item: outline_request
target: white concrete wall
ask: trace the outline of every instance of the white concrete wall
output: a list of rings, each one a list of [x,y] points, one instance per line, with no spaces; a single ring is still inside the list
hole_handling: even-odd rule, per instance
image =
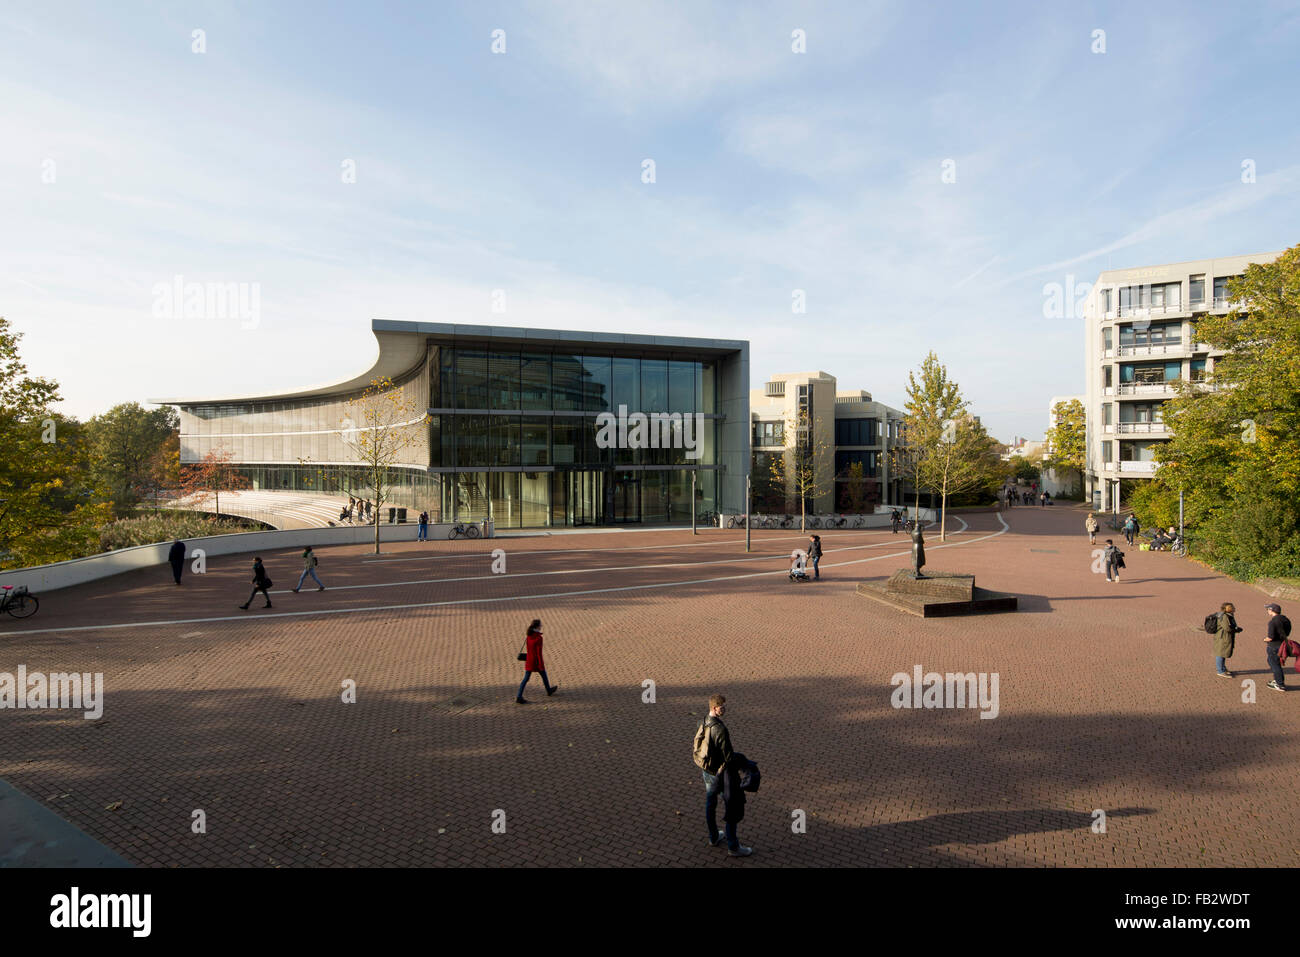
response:
[[[166,565],[171,541],[117,550],[93,556],[25,569],[0,571],[0,585],[25,585],[32,592],[38,594],[85,583],[139,569]],[[374,540],[374,527],[366,526],[250,532],[186,539],[187,573],[196,549],[202,549],[207,557],[314,546],[372,544]],[[380,525],[380,542],[415,541],[418,531],[418,524]],[[429,525],[430,542],[446,541],[452,524]],[[484,537],[492,537],[491,523],[485,523]]]

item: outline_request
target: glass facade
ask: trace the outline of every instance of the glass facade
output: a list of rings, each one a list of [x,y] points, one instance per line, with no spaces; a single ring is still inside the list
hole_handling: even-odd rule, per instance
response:
[[[715,360],[666,355],[647,356],[555,349],[550,342],[511,349],[499,346],[445,345],[430,340],[422,364],[394,384],[406,406],[429,412],[427,425],[414,421],[396,426],[411,434],[389,472],[386,497],[392,506],[429,511],[434,521],[493,521],[502,528],[690,522],[693,472],[696,511],[718,510],[720,427]],[[374,498],[358,454],[355,426],[360,393],[308,398],[181,406],[182,462],[194,463],[213,450],[227,452],[255,489],[312,492],[333,496]],[[621,426],[601,434],[602,414],[622,415]],[[635,420],[645,416],[638,443]]]
[[[522,348],[518,350],[457,345],[438,347],[430,387],[430,473],[441,487],[440,513],[446,521],[494,521],[499,528],[690,522],[693,471],[695,475],[696,511],[717,510],[718,404],[713,361]],[[633,413],[658,414],[657,442],[648,433],[639,447],[631,438]],[[612,444],[599,441],[602,414],[625,415],[626,430],[612,430]]]

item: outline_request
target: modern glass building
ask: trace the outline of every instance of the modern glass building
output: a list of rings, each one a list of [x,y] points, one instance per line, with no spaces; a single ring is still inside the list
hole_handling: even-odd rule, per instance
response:
[[[180,408],[182,464],[196,463],[213,450],[224,450],[257,488],[366,495],[368,479],[352,427],[361,421],[359,397],[375,377],[388,377],[408,408],[427,414],[427,421],[401,425],[411,436],[392,468],[390,501],[445,521],[493,520],[498,527],[530,527],[678,523],[690,520],[692,487],[697,510],[742,511],[749,446],[748,342],[722,340],[373,320],[380,355],[370,370],[346,382],[288,394],[232,399],[156,400]],[[625,425],[639,413],[656,426],[640,434]]]

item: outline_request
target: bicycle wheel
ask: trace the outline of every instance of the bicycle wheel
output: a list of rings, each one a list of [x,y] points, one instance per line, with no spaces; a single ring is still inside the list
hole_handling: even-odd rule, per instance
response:
[[[28,617],[37,611],[39,603],[35,596],[28,594],[13,597],[5,608],[13,618],[23,618]]]
[[[471,539],[476,539],[480,537],[481,531],[477,525],[469,525],[466,530],[467,537]]]
[[[460,530],[457,526],[453,526],[448,532],[447,536],[448,540],[454,540],[457,536]]]

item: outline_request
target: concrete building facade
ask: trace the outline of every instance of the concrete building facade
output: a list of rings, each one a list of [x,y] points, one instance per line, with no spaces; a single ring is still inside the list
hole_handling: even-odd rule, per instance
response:
[[[429,512],[435,521],[494,521],[499,528],[689,522],[693,493],[696,510],[743,511],[745,482],[750,462],[749,345],[746,341],[374,320],[371,327],[380,351],[370,369],[347,381],[275,395],[153,400],[180,409],[181,465],[197,463],[213,450],[223,450],[256,488],[364,495],[367,476],[358,447],[359,399],[375,378],[387,378],[414,415],[412,422],[392,424],[411,433],[391,468],[392,504]]]
[[[810,497],[806,508],[811,515],[851,511],[853,501],[865,501],[868,511],[876,504],[901,503],[902,489],[891,467],[890,452],[901,440],[903,413],[876,401],[864,390],[838,391],[835,376],[819,371],[776,375],[760,389],[750,391],[750,408],[757,511],[799,510],[798,494],[791,481],[783,491],[770,483],[772,457],[780,455],[789,463],[799,442],[807,442],[820,452],[816,468],[821,495]],[[861,463],[864,481],[859,498],[849,477],[851,466]],[[806,423],[805,431],[800,431],[799,423]]]
[[[1132,484],[1151,479],[1157,466],[1155,450],[1172,436],[1163,414],[1164,403],[1174,395],[1174,381],[1193,383],[1195,388],[1210,388],[1215,361],[1224,354],[1196,340],[1196,323],[1205,315],[1226,313],[1238,305],[1228,300],[1227,281],[1242,274],[1249,264],[1273,262],[1281,253],[1272,252],[1101,272],[1085,303],[1086,338],[1087,458],[1085,493],[1097,510],[1118,511]]]

